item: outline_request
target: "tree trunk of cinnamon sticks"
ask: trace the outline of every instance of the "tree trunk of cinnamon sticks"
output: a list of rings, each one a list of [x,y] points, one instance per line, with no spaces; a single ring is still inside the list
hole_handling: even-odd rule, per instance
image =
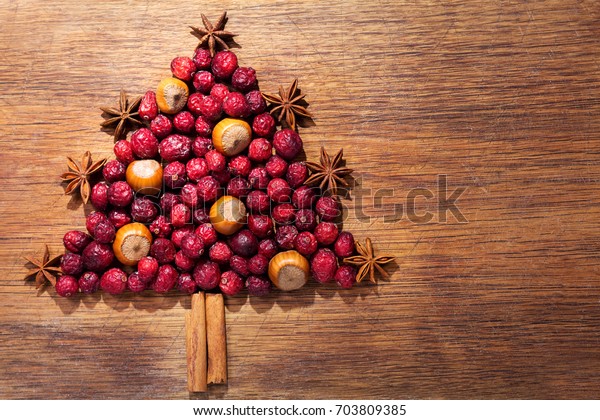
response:
[[[187,312],[185,317],[188,385],[189,392],[206,392],[209,384],[216,384],[227,383],[227,362],[226,339],[225,310],[223,296],[219,294],[207,294],[200,292],[192,296],[191,310]]]

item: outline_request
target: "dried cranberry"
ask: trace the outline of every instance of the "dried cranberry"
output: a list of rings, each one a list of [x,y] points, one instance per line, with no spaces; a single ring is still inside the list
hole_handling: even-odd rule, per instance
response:
[[[196,66],[194,62],[191,58],[187,57],[175,57],[171,62],[171,71],[173,76],[184,81],[188,82],[192,80],[193,74],[196,70]]]
[[[286,175],[286,179],[292,188],[298,188],[304,184],[308,177],[308,170],[304,162],[292,162],[288,167]]]
[[[202,116],[198,116],[195,123],[195,128],[196,132],[200,138],[208,138],[210,146],[212,147],[212,141],[209,137],[212,135],[212,131],[215,123],[209,121]],[[206,149],[203,154],[202,152],[198,153],[197,150],[199,151],[204,150],[196,145],[196,140],[192,146],[192,148],[194,153],[199,157],[203,157],[206,152],[211,148]]]
[[[186,183],[182,188],[180,194],[182,202],[189,207],[193,209],[197,206],[199,200],[196,185],[191,183]]]
[[[296,212],[295,225],[299,231],[313,231],[317,225],[316,214],[312,210],[308,209],[301,209]]]
[[[199,208],[193,211],[193,220],[194,224],[199,225],[210,222],[210,218],[208,213],[207,212],[204,208]]]
[[[150,255],[156,259],[159,264],[166,264],[171,262],[174,260],[176,251],[173,242],[168,239],[164,238],[156,238],[153,242],[150,248]]]
[[[211,64],[212,58],[209,50],[201,48],[196,49],[192,60],[193,60],[197,70],[209,69]]]
[[[180,188],[187,182],[186,167],[183,163],[175,161],[168,164],[164,167],[163,172],[163,181],[166,186],[173,189]]]
[[[200,200],[207,202],[216,199],[219,193],[219,184],[216,179],[211,176],[207,176],[200,179],[197,184],[197,190]]]
[[[173,205],[181,203],[181,199],[178,195],[171,193],[167,192],[162,195],[162,196],[160,200],[160,205],[162,209],[166,214],[170,214],[170,213],[172,209]]]
[[[123,181],[119,181],[110,185],[108,192],[108,199],[110,204],[116,207],[125,207],[132,203],[133,199],[133,191],[127,182]]]
[[[275,133],[273,137],[273,145],[277,154],[287,160],[291,160],[295,158],[302,149],[303,145],[302,141],[300,137],[294,130],[288,129],[284,129]]]
[[[190,271],[194,268],[196,263],[196,259],[193,259],[187,256],[181,250],[176,253],[174,261],[175,262],[175,266],[181,271],[185,272]]]
[[[204,95],[200,93],[194,93],[190,95],[189,96],[187,102],[187,106],[189,110],[192,113],[196,116],[200,116],[202,113],[202,103],[204,99]]]
[[[230,236],[228,243],[234,253],[241,256],[246,257],[250,257],[258,252],[258,241],[255,235],[248,229],[243,229],[234,234],[231,238]]]
[[[267,106],[266,102],[263,97],[259,90],[252,90],[245,95],[247,101],[250,107],[251,113],[256,115],[261,113],[265,111]]]
[[[195,118],[190,112],[186,111],[181,111],[174,116],[173,120],[173,124],[176,130],[187,134],[191,133],[194,129],[195,125]]]
[[[334,276],[334,279],[337,285],[345,289],[350,289],[354,285],[356,276],[356,269],[349,265],[341,265],[337,270]]]
[[[82,273],[84,268],[83,265],[83,258],[78,254],[72,253],[68,253],[62,256],[61,261],[60,268],[64,274],[76,276]]]
[[[229,182],[227,186],[227,194],[235,197],[239,198],[247,196],[251,189],[250,184],[245,178],[239,177],[232,178]]]
[[[260,254],[256,254],[248,260],[248,268],[251,273],[257,275],[265,274],[267,271],[269,263],[269,259],[265,256]]]
[[[233,255],[230,260],[229,264],[231,269],[241,276],[247,276],[251,273],[250,272],[248,268],[248,261],[243,257],[237,255]]]
[[[188,273],[181,273],[178,278],[177,287],[178,290],[184,293],[191,294],[195,293],[197,285],[194,281],[192,276]]]
[[[190,233],[194,233],[194,229],[193,226],[186,226],[181,228],[174,231],[171,237],[171,240],[177,248],[181,248],[181,243],[183,239],[186,235]]]
[[[264,238],[273,234],[274,230],[274,225],[273,221],[270,216],[266,215],[260,215],[252,214],[248,216],[248,226],[251,232],[259,238]]]
[[[252,164],[250,160],[247,156],[242,155],[238,155],[230,160],[228,167],[229,171],[232,176],[241,176],[246,177],[249,175],[252,168]]]
[[[263,239],[263,240],[259,242],[259,245],[258,252],[263,255],[270,259],[276,255],[278,251],[276,242],[274,239],[268,238],[270,239]]]
[[[215,288],[219,283],[221,275],[220,269],[218,264],[214,262],[210,261],[200,261],[196,266],[193,272],[193,276],[194,280],[199,287],[204,290],[210,290]]]
[[[290,250],[294,248],[294,243],[295,239],[298,234],[298,231],[296,227],[292,225],[284,225],[279,227],[276,233],[275,239],[279,247],[285,249]]]
[[[196,90],[201,93],[207,95],[209,94],[211,90],[215,83],[214,77],[211,72],[205,71],[198,71],[193,78],[193,84]]]
[[[349,232],[343,231],[338,236],[335,242],[334,247],[334,251],[337,256],[341,258],[350,257],[354,252],[355,248],[353,235]]]
[[[118,181],[125,180],[126,169],[125,165],[117,160],[110,160],[103,166],[102,173],[105,180],[111,183]]]
[[[223,84],[219,83],[216,83],[211,90],[210,95],[219,101],[221,104],[229,92],[229,90],[227,86]]]
[[[271,282],[267,279],[261,276],[249,276],[246,281],[245,284],[249,294],[253,296],[264,296],[268,295],[272,287]]]
[[[221,264],[227,264],[229,260],[233,254],[230,248],[226,243],[222,241],[218,241],[210,247],[209,252],[209,257],[211,261]]]
[[[182,227],[191,222],[191,211],[186,205],[182,203],[174,204],[171,211],[171,222],[174,227],[178,228]]]
[[[126,273],[122,270],[118,268],[112,268],[104,273],[101,278],[100,283],[101,289],[113,295],[117,295],[122,293],[126,290],[127,284],[127,277]]]
[[[225,98],[222,103],[222,108],[225,113],[231,117],[238,118],[243,118],[247,117],[251,114],[251,110],[250,106],[246,100],[245,96],[241,93],[237,92],[230,92]]]
[[[266,162],[272,155],[272,148],[271,143],[267,140],[263,138],[258,138],[253,140],[249,145],[248,150],[248,156],[252,161],[259,162]]]
[[[191,233],[183,237],[181,244],[181,250],[185,256],[194,259],[198,258],[204,254],[204,248],[205,244],[202,238],[194,233]]]
[[[314,279],[321,283],[329,282],[333,279],[337,270],[337,258],[331,250],[326,248],[319,248],[311,259],[310,266],[311,264],[311,272]]]
[[[295,208],[292,204],[288,203],[284,203],[278,205],[273,208],[272,212],[272,216],[275,222],[279,224],[286,224],[293,223],[295,219]]]
[[[158,114],[158,105],[157,105],[155,92],[148,90],[142,98],[138,110],[138,114],[141,119],[149,122],[155,118]]]
[[[288,165],[286,161],[280,157],[276,155],[274,155],[266,162],[265,167],[269,175],[273,178],[283,178],[286,174]]]
[[[109,185],[105,182],[100,182],[95,185],[92,189],[90,197],[90,200],[95,209],[102,211],[105,211],[108,205],[108,191]]]
[[[131,137],[131,143],[132,149],[135,155],[140,158],[145,159],[149,159],[153,158],[157,155],[159,143],[156,137],[150,129],[146,128],[140,128],[133,133]]]
[[[270,199],[266,193],[258,190],[254,190],[249,193],[246,198],[246,206],[250,212],[257,214],[267,214],[270,207]]]
[[[267,112],[265,112],[256,116],[253,120],[252,129],[256,136],[268,138],[272,137],[275,131],[276,124],[274,118]]]
[[[328,196],[318,198],[315,208],[317,213],[322,221],[332,221],[336,219],[340,215],[339,202],[333,198]]]
[[[218,236],[216,231],[211,223],[203,223],[195,229],[195,234],[199,236],[203,240],[206,247],[211,246],[218,241]]]
[[[130,215],[126,210],[122,209],[112,209],[108,214],[108,218],[117,230],[123,226],[132,222]]]
[[[292,203],[299,209],[311,209],[317,198],[315,192],[315,190],[307,186],[302,186],[295,190],[292,196]]]
[[[330,245],[334,243],[338,236],[338,228],[334,223],[330,222],[320,222],[314,230],[314,234],[319,244],[324,245]]]
[[[209,171],[208,166],[204,158],[193,158],[187,162],[186,167],[186,171],[189,179],[196,182],[203,177],[208,175]]]
[[[140,293],[147,289],[147,282],[144,282],[140,277],[138,272],[134,272],[129,275],[129,276],[127,280],[127,289],[135,293]]]
[[[225,156],[218,151],[213,149],[209,151],[205,154],[205,159],[207,163],[209,170],[217,172],[224,171],[226,168],[226,164],[227,164]]]
[[[160,114],[150,122],[150,129],[157,139],[162,139],[171,134],[173,129],[173,125],[170,119],[164,115]]]
[[[108,220],[107,216],[103,213],[99,212],[91,212],[86,218],[86,227],[89,233],[93,235],[94,233],[94,229],[97,224],[103,221],[107,221]]]
[[[212,172],[212,177],[217,181],[220,186],[222,186],[226,187],[228,183],[231,179],[231,175],[228,170],[225,170],[217,172]]]
[[[221,51],[216,53],[212,60],[211,66],[213,74],[218,78],[224,80],[230,78],[238,66],[237,61],[237,56],[233,52],[229,51]]]
[[[231,83],[234,88],[242,92],[247,92],[256,87],[257,81],[256,73],[254,69],[250,67],[239,67],[233,72],[232,76]]]
[[[156,204],[152,201],[146,197],[139,197],[133,200],[131,207],[131,214],[134,221],[142,223],[150,223],[158,216],[159,212]]]
[[[114,240],[116,232],[115,226],[108,220],[103,220],[96,224],[93,231],[93,236],[96,241],[100,243],[106,243],[104,244],[110,243]]]
[[[85,248],[93,239],[87,234],[83,232],[74,230],[66,232],[63,238],[63,243],[66,249],[71,252],[76,253],[81,253]]]
[[[219,287],[223,294],[230,296],[234,296],[242,290],[244,286],[244,282],[242,278],[238,274],[233,271],[227,271],[221,274],[221,278],[219,283]]]
[[[79,288],[78,282],[76,278],[72,276],[68,275],[61,275],[56,282],[55,289],[58,295],[62,297],[70,297],[74,295],[78,292]]]
[[[158,272],[159,266],[158,261],[154,258],[150,256],[145,256],[139,260],[137,268],[138,268],[138,272],[140,279],[145,282],[149,282],[153,280],[156,276]]]
[[[128,165],[135,160],[132,147],[130,142],[126,140],[119,140],[114,146],[114,153],[116,157],[119,161],[125,165]]]
[[[317,240],[313,234],[309,232],[305,231],[299,233],[295,239],[294,244],[295,249],[301,254],[305,256],[308,256],[312,254],[317,250],[318,246]]]
[[[284,179],[280,178],[275,178],[270,181],[267,189],[267,193],[270,198],[275,202],[280,203],[289,202],[292,191],[288,183]]]
[[[172,134],[161,141],[158,147],[159,153],[163,160],[168,162],[177,161],[184,161],[188,160],[191,154],[191,139],[187,136],[176,134]]]
[[[263,167],[256,167],[251,170],[249,176],[248,174],[248,179],[253,189],[266,189],[270,180],[267,170]]]
[[[159,237],[167,237],[171,234],[173,229],[171,224],[168,219],[164,215],[160,215],[150,224],[149,229],[154,236]]]
[[[80,289],[82,293],[88,294],[95,293],[99,289],[100,283],[100,277],[94,272],[89,271],[84,273],[79,277],[78,284]]]
[[[178,272],[172,265],[166,264],[159,267],[158,273],[156,279],[152,284],[153,290],[158,293],[165,293],[173,289],[177,283],[179,275]]]
[[[199,105],[199,110],[201,114],[205,118],[210,121],[214,121],[218,120],[221,116],[222,112],[222,102],[216,98],[212,96],[205,96],[202,100]]]

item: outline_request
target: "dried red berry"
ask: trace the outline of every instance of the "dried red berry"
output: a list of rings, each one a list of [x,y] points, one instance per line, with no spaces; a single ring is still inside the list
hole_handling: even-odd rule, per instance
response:
[[[342,231],[338,236],[335,242],[334,247],[334,251],[336,255],[341,258],[348,257],[354,254],[355,248],[354,240],[353,236],[350,232]]]
[[[203,157],[206,152],[212,148],[212,141],[209,137],[212,135],[212,131],[215,123],[209,121],[205,118],[203,116],[199,116],[196,120],[195,125],[195,129],[197,134],[202,138],[208,138],[211,147],[205,150],[203,154],[201,151],[201,154],[197,153],[196,150],[202,150],[197,148],[195,145],[195,141],[192,147],[195,154],[199,157]]]
[[[149,122],[155,118],[158,114],[158,106],[156,100],[156,96],[154,91],[148,90],[142,98],[142,99],[139,105],[138,112],[139,117],[143,120]]]
[[[158,216],[159,212],[157,204],[152,201],[146,197],[139,197],[134,199],[133,203],[131,205],[131,215],[134,221],[142,223],[150,223]]]
[[[185,256],[194,259],[198,258],[204,254],[204,248],[205,244],[202,238],[194,233],[191,233],[183,237],[181,244],[181,250]]]
[[[209,247],[216,243],[218,239],[218,235],[212,224],[208,222],[203,223],[195,229],[195,234],[199,236],[204,242],[204,247]]]
[[[182,202],[190,208],[196,208],[199,201],[196,184],[188,183],[183,186],[181,190],[180,195]]]
[[[250,67],[238,67],[232,75],[231,83],[233,87],[241,92],[247,92],[255,88],[257,84],[257,80],[256,73],[254,69]]]
[[[108,220],[107,216],[103,213],[99,212],[91,212],[86,218],[86,229],[87,229],[89,233],[93,235],[95,226],[99,223],[103,221],[107,221]]]
[[[341,214],[339,206],[339,202],[333,198],[328,196],[323,196],[318,199],[315,208],[317,213],[322,221],[333,221]]]
[[[175,57],[171,62],[171,71],[174,77],[182,80],[188,82],[192,80],[193,75],[196,70],[196,66],[193,60],[188,57]]]
[[[186,171],[189,179],[195,182],[208,175],[209,171],[208,166],[205,159],[201,158],[193,158],[187,162],[186,167]]]
[[[66,249],[71,252],[76,253],[81,253],[85,248],[88,244],[92,242],[92,238],[87,234],[83,232],[74,230],[66,232],[63,238],[63,243]]]
[[[225,170],[227,164],[225,156],[218,151],[214,149],[209,151],[205,155],[205,159],[207,163],[209,170],[216,172],[220,172]]]
[[[265,167],[269,175],[273,178],[283,178],[286,174],[288,165],[286,161],[280,157],[276,155],[274,155],[266,162]]]
[[[239,176],[246,177],[249,175],[252,168],[252,164],[250,160],[247,156],[243,155],[238,155],[231,159],[228,165],[228,169],[232,176]]]
[[[348,265],[341,265],[337,270],[334,276],[334,279],[337,285],[345,289],[350,289],[354,285],[356,276],[356,271],[355,267]]]
[[[277,154],[289,161],[295,158],[302,149],[303,145],[302,141],[298,133],[291,129],[284,129],[275,133],[273,137],[273,145]]]
[[[314,235],[309,232],[305,231],[299,233],[295,239],[294,244],[295,249],[301,254],[307,257],[317,251],[318,245],[317,241]]]
[[[230,260],[229,264],[231,269],[241,276],[247,277],[250,273],[248,266],[248,261],[243,257],[237,255],[233,255]]]
[[[314,230],[314,234],[319,244],[324,245],[330,245],[334,243],[338,236],[338,228],[334,223],[330,222],[320,222]]]
[[[247,196],[251,189],[250,183],[244,178],[237,176],[239,177],[232,178],[229,182],[227,186],[227,194],[235,197],[239,198]]]
[[[247,117],[251,114],[251,110],[250,106],[246,100],[245,96],[241,93],[237,92],[230,92],[225,98],[222,103],[222,108],[225,113],[230,116],[236,118],[243,118]]]
[[[159,267],[158,273],[156,279],[152,284],[153,290],[158,293],[165,293],[173,289],[177,283],[179,275],[178,271],[171,265],[167,264]]]
[[[188,134],[193,132],[195,127],[195,118],[190,112],[186,111],[181,111],[174,116],[173,120],[173,124],[176,130],[180,131],[180,132]]]
[[[197,70],[209,69],[211,64],[212,58],[209,50],[200,48],[196,49],[192,60],[193,60]]]
[[[207,212],[204,208],[197,208],[193,213],[193,220],[194,224],[199,225],[210,222],[210,218],[208,213]]]
[[[147,283],[142,280],[139,276],[138,272],[134,272],[129,275],[126,285],[127,285],[127,289],[135,293],[140,293],[145,290],[146,290],[147,286]]]
[[[296,228],[300,231],[313,231],[317,225],[316,214],[312,210],[308,209],[301,209],[296,212],[295,224]]]
[[[100,277],[94,272],[89,271],[82,274],[78,280],[78,284],[80,289],[82,293],[88,294],[95,293],[99,289],[100,285]]]
[[[173,125],[170,119],[164,115],[160,114],[150,122],[150,129],[157,139],[162,139],[171,134],[173,129]]]
[[[274,231],[274,225],[273,221],[270,216],[266,215],[254,214],[248,215],[248,226],[250,230],[256,237],[261,238],[265,238],[272,235]]]
[[[144,256],[138,263],[138,274],[140,279],[147,283],[153,280],[156,276],[158,272],[159,266],[158,261],[154,258],[150,256]]]
[[[217,181],[220,186],[224,186],[226,187],[228,183],[231,179],[231,175],[230,175],[229,171],[225,170],[217,172],[212,172],[212,177]]]
[[[178,290],[184,293],[191,294],[195,293],[197,286],[191,274],[187,273],[181,273],[178,278],[177,287]]]
[[[187,106],[189,110],[192,113],[196,116],[201,116],[202,112],[202,103],[204,99],[204,95],[200,93],[193,93],[188,97]]]
[[[258,190],[254,190],[249,193],[246,198],[246,206],[248,210],[252,213],[257,214],[268,214],[270,207],[270,199],[266,193]]]
[[[295,190],[292,196],[292,202],[296,208],[301,209],[311,209],[313,206],[317,198],[315,190],[307,186],[302,186]]]
[[[150,255],[156,259],[159,264],[167,264],[173,261],[175,257],[176,251],[173,242],[168,239],[164,238],[156,238],[153,242],[150,248]]]
[[[108,204],[108,191],[109,185],[105,182],[102,182],[95,184],[91,191],[90,200],[95,209],[102,211],[106,211]]]
[[[70,297],[74,295],[78,292],[79,288],[78,282],[76,278],[72,276],[68,275],[63,275],[58,278],[55,285],[55,289],[58,295],[62,297]]]
[[[119,140],[114,146],[114,153],[116,157],[119,161],[125,165],[128,165],[135,160],[132,147],[130,142],[126,140]]]
[[[245,95],[247,101],[250,107],[251,113],[255,115],[262,113],[266,110],[267,106],[266,102],[263,97],[259,90],[252,90]]]
[[[226,243],[222,241],[218,241],[210,247],[209,252],[209,257],[211,261],[221,264],[227,264],[229,260],[233,254],[230,248]]]
[[[110,185],[108,192],[108,199],[110,204],[116,207],[125,207],[132,203],[134,194],[132,189],[127,182],[123,181],[119,181]]]
[[[114,240],[116,232],[115,226],[108,220],[103,220],[96,224],[93,231],[93,237],[97,242],[106,244],[110,243]]]
[[[216,83],[211,90],[210,95],[211,96],[219,101],[221,104],[229,92],[229,90],[227,86],[223,84],[219,83]]]
[[[248,151],[248,158],[256,162],[266,162],[272,155],[272,148],[271,144],[267,139],[263,138],[256,138],[249,144]]]
[[[186,165],[180,162],[175,161],[168,164],[164,167],[163,172],[163,181],[165,185],[169,188],[174,189],[183,187],[187,181],[186,170]]]
[[[207,176],[200,179],[197,184],[197,190],[200,200],[207,202],[211,201],[217,198],[219,194],[219,189],[220,185],[214,177],[210,176]]]
[[[62,256],[61,261],[60,267],[63,274],[77,276],[82,273],[84,268],[83,263],[83,258],[78,254],[72,253],[68,253]]]
[[[249,276],[247,279],[245,284],[249,294],[253,296],[264,296],[268,295],[272,287],[271,282],[267,279],[261,276]]]
[[[193,84],[196,90],[201,93],[206,95],[210,94],[210,92],[215,83],[214,77],[211,72],[205,71],[198,71],[193,78]]]
[[[270,178],[265,168],[263,167],[256,167],[251,170],[249,176],[248,174],[248,179],[253,189],[267,189]]]
[[[154,236],[159,237],[168,237],[172,232],[173,228],[166,216],[160,215],[150,224],[149,229]]]
[[[219,284],[219,288],[221,289],[222,293],[228,296],[234,296],[242,290],[244,286],[244,282],[242,278],[238,274],[233,271],[227,271],[221,274],[221,278]]]
[[[108,219],[115,227],[117,230],[123,226],[132,222],[130,215],[126,210],[120,208],[111,210],[108,214]]]
[[[205,96],[202,100],[199,105],[199,110],[201,114],[205,118],[210,121],[216,121],[221,117],[222,113],[222,102],[218,99],[212,96]]]
[[[218,79],[225,80],[231,77],[238,66],[237,60],[237,56],[233,52],[229,51],[220,51],[213,57],[211,65],[212,72]]]
[[[127,276],[124,271],[118,268],[112,268],[104,273],[101,278],[100,283],[101,289],[113,295],[117,295],[122,293],[126,290],[127,284]]]
[[[209,290],[213,289],[218,286],[221,276],[221,272],[218,264],[214,262],[210,261],[200,261],[196,266],[193,272],[193,276],[194,280],[199,287],[204,290]]]
[[[298,188],[304,184],[308,177],[308,170],[304,162],[292,162],[288,167],[286,175],[286,179],[292,188]]]
[[[298,234],[298,231],[296,227],[292,225],[284,225],[279,227],[276,233],[275,239],[279,247],[285,249],[290,250],[294,248],[294,243],[295,239]]]
[[[181,248],[181,243],[183,239],[186,235],[190,233],[194,233],[194,229],[193,226],[189,225],[184,227],[183,227],[174,231],[171,237],[171,240],[173,243],[177,248]]]
[[[248,260],[248,268],[251,273],[257,275],[265,274],[267,271],[269,263],[269,259],[265,256],[261,254],[256,254]]]
[[[253,131],[257,137],[271,138],[275,131],[276,124],[274,118],[270,115],[271,114],[267,112],[257,115],[254,119],[252,125]]]
[[[286,224],[293,223],[295,219],[295,212],[296,212],[295,208],[292,204],[288,203],[284,203],[278,205],[273,208],[272,212],[272,216],[275,222],[279,224]]]
[[[267,189],[267,193],[270,198],[275,202],[280,203],[289,202],[292,191],[288,183],[284,179],[280,178],[273,178],[269,183]]]
[[[102,173],[105,180],[111,183],[118,181],[125,180],[126,166],[117,160],[110,160],[103,166]]]
[[[179,228],[184,226],[189,223],[190,223],[192,214],[190,209],[186,205],[182,203],[174,204],[171,211],[171,222],[174,227]]]
[[[332,251],[326,248],[319,248],[311,259],[311,272],[314,279],[321,283],[325,283],[331,281],[334,277],[337,270],[337,259]]]
[[[165,214],[170,214],[170,213],[172,209],[173,205],[181,203],[181,199],[178,195],[171,193],[167,192],[162,195],[162,196],[160,200],[160,204],[161,208]]]
[[[271,238],[267,238],[269,239],[264,239],[259,242],[259,245],[258,252],[263,255],[270,259],[276,255],[278,251],[277,246],[277,244],[275,240]]]
[[[229,238],[228,242],[231,249],[235,254],[245,257],[250,257],[258,252],[258,241],[255,235],[248,229],[242,229]]]
[[[161,141],[158,147],[158,151],[163,160],[168,162],[177,161],[187,161],[191,154],[191,145],[192,143],[190,138],[186,136],[178,134],[172,134]]]
[[[193,259],[187,256],[181,250],[176,253],[174,261],[176,266],[180,271],[187,272],[193,270],[196,264],[197,259]]]
[[[159,143],[156,137],[150,129],[146,128],[140,128],[133,133],[131,137],[131,144],[133,152],[137,157],[144,159],[151,159],[157,156]]]

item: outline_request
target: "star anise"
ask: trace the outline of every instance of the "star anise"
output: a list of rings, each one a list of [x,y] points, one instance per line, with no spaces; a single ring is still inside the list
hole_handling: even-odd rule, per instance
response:
[[[115,142],[126,135],[130,128],[132,128],[136,125],[141,125],[144,123],[139,119],[137,111],[142,98],[141,96],[132,101],[129,100],[124,90],[120,90],[119,108],[100,107],[101,110],[110,117],[104,117],[105,121],[101,123],[101,127],[107,127],[116,124],[114,132],[114,140]]]
[[[367,238],[364,246],[358,241],[355,242],[356,248],[359,255],[344,258],[343,262],[346,263],[360,266],[356,276],[357,283],[360,283],[369,273],[369,281],[376,284],[375,273],[376,269],[384,278],[388,278],[389,276],[381,266],[393,261],[395,257],[388,255],[382,255],[376,256],[370,238]]]
[[[65,194],[73,194],[78,188],[84,204],[87,204],[90,194],[91,187],[89,181],[90,176],[102,168],[107,159],[103,159],[94,163],[92,160],[90,151],[86,151],[82,157],[81,166],[71,158],[67,156],[67,163],[69,170],[61,175],[61,179],[69,182],[65,190]]]
[[[56,283],[56,276],[62,272],[59,267],[61,255],[51,258],[50,257],[49,249],[46,244],[41,260],[32,256],[23,258],[36,267],[32,269],[26,274],[25,279],[35,276],[36,286],[38,289],[44,285],[47,280],[54,286]]]
[[[224,30],[226,24],[228,19],[226,10],[225,10],[214,25],[210,22],[204,14],[201,14],[201,16],[204,28],[189,26],[192,30],[190,33],[198,38],[199,42],[196,48],[204,47],[207,44],[211,55],[214,56],[218,47],[222,48],[224,50],[228,50],[229,46],[226,41],[238,35]]]
[[[275,106],[270,109],[271,114],[279,113],[275,117],[281,122],[285,121],[286,125],[290,128],[294,130],[296,129],[296,115],[312,118],[312,114],[305,107],[297,102],[301,101],[306,95],[299,95],[298,85],[298,81],[296,78],[286,92],[281,85],[279,88],[279,95],[274,95],[262,93],[263,98]]]
[[[328,192],[333,196],[337,195],[338,184],[348,188],[349,184],[343,178],[353,172],[352,169],[342,166],[343,150],[341,148],[332,159],[322,146],[320,157],[320,163],[312,162],[306,162],[306,166],[311,170],[311,176],[305,182],[306,185],[318,185],[324,194]]]

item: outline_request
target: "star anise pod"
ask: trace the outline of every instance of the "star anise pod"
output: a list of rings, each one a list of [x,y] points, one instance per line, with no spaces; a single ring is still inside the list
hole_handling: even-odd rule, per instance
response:
[[[299,95],[298,85],[298,81],[296,78],[286,92],[281,85],[279,88],[279,95],[274,95],[262,93],[264,99],[274,105],[269,112],[272,114],[277,114],[276,118],[281,122],[285,121],[286,125],[290,128],[294,130],[296,129],[296,115],[312,118],[312,114],[304,106],[297,103],[302,100],[306,95]]]
[[[332,159],[322,146],[320,157],[320,163],[312,162],[306,162],[306,166],[311,170],[311,176],[305,182],[306,185],[318,185],[324,194],[328,192],[333,196],[337,195],[338,184],[348,188],[349,184],[343,178],[353,172],[352,169],[342,166],[343,150],[341,148]]]
[[[132,101],[129,100],[124,90],[120,90],[119,108],[100,107],[101,110],[110,117],[104,117],[105,121],[101,123],[101,127],[107,127],[116,124],[114,132],[114,140],[115,142],[126,135],[130,128],[132,128],[136,125],[143,125],[143,123],[138,116],[138,108],[142,98],[141,96]]]
[[[36,286],[38,289],[44,285],[47,280],[54,286],[56,283],[56,275],[61,273],[60,267],[59,269],[61,255],[50,258],[49,248],[46,244],[41,260],[36,257],[31,256],[23,258],[35,267],[26,274],[25,279],[35,276]]]
[[[204,14],[201,14],[201,16],[204,28],[189,26],[192,30],[190,33],[198,38],[199,42],[196,48],[205,47],[203,46],[208,45],[211,56],[215,55],[218,46],[224,50],[228,50],[229,46],[226,41],[238,35],[224,30],[226,24],[228,19],[226,10],[225,10],[214,25],[210,22]]]
[[[64,181],[69,181],[64,194],[72,194],[78,189],[84,203],[87,204],[90,194],[91,189],[89,181],[90,176],[102,168],[107,159],[103,159],[94,163],[92,160],[90,151],[86,151],[82,157],[81,166],[71,158],[67,156],[67,163],[69,170],[61,175],[61,179]]]
[[[359,255],[344,258],[343,262],[349,264],[360,266],[356,276],[357,283],[360,283],[369,273],[369,281],[376,284],[375,273],[376,269],[384,278],[388,278],[389,276],[381,266],[393,261],[395,257],[388,255],[382,255],[376,256],[370,238],[366,238],[366,242],[364,247],[359,241],[354,242]]]

